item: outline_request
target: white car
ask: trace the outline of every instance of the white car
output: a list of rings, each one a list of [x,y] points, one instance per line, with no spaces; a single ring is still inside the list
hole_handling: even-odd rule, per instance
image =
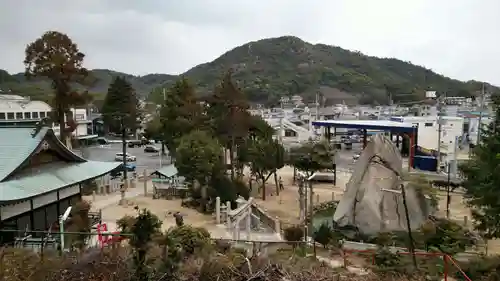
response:
[[[128,153],[126,153],[126,161],[132,162],[136,161],[136,157]],[[119,162],[123,161],[123,153],[116,153],[115,157],[115,161],[121,161]]]
[[[355,155],[354,153],[353,160],[358,160],[360,157],[360,153],[356,153]]]

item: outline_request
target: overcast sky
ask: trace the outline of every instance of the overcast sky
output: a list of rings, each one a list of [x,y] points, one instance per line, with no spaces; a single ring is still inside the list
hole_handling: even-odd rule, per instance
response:
[[[263,38],[293,35],[310,42],[330,44],[376,56],[395,57],[428,67],[443,74],[464,80],[475,79],[500,84],[500,0],[292,0],[84,0],[0,0],[0,68],[15,72],[23,71],[24,46],[48,30],[57,30],[67,33],[87,56],[85,65],[89,68],[106,68],[141,75],[149,73],[181,73],[198,64],[212,60],[235,46]]]

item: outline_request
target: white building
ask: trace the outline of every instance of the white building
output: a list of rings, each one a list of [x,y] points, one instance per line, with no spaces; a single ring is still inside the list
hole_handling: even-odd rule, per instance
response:
[[[49,116],[52,110],[51,106],[42,101],[33,101],[28,98],[17,95],[0,94],[0,124],[6,126],[32,126],[42,119]],[[88,127],[93,122],[88,118],[86,109],[71,109],[74,119],[77,124],[76,128],[72,134],[78,138],[88,138]],[[53,129],[55,134],[59,134],[59,126],[54,126]]]
[[[33,121],[37,121],[49,115],[52,110],[50,106],[46,103],[42,101],[32,101],[24,97],[16,95],[8,95],[0,94],[0,122],[6,122],[13,123],[18,122]]]
[[[390,119],[392,120],[407,123],[411,123],[418,126],[418,135],[417,137],[418,145],[424,148],[432,150],[437,150],[438,148],[439,129],[438,116],[406,116],[402,117],[395,117]],[[464,135],[464,118],[460,117],[443,116],[442,119],[440,147],[442,153],[453,154],[455,150],[455,146],[459,144],[456,141],[459,136],[461,139]]]

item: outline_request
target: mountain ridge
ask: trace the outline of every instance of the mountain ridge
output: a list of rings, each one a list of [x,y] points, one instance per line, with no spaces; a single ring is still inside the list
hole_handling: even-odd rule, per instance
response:
[[[160,73],[137,76],[107,69],[94,69],[90,71],[96,82],[86,89],[98,96],[106,93],[108,85],[115,75],[126,77],[140,95],[156,102],[161,102],[162,96],[158,89],[172,85],[180,76],[187,77],[196,87],[201,95],[209,93],[228,69],[232,69],[234,79],[253,103],[276,103],[281,96],[301,95],[308,101],[313,101],[317,93],[331,102],[347,101],[366,103],[387,103],[391,97],[396,102],[423,100],[426,89],[457,96],[475,96],[480,89],[483,83],[475,80],[463,81],[446,77],[422,66],[417,65],[394,58],[382,58],[365,55],[359,52],[346,50],[340,47],[321,44],[311,44],[291,35],[248,42],[229,50],[211,62],[202,63],[179,75],[162,74]],[[8,90],[37,99],[46,96],[50,85],[49,81],[27,81],[21,73],[13,74],[0,70],[0,89]],[[488,90],[493,93],[500,93],[500,88],[486,83]]]

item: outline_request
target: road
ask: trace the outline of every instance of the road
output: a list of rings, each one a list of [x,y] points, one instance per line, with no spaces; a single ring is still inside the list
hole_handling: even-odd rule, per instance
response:
[[[119,143],[113,143],[108,145],[87,147],[88,148],[81,149],[85,158],[90,160],[110,162],[115,161],[115,154],[122,151],[122,145]],[[131,148],[127,147],[127,152],[137,158],[136,164],[138,172],[142,172],[145,168],[149,171],[154,171],[160,167],[160,158],[158,153],[145,153],[143,147],[139,147]],[[361,145],[358,146],[354,145],[352,150],[338,150],[336,159],[337,167],[341,169],[351,169],[354,164],[353,155],[357,152],[361,152]],[[170,164],[170,158],[167,156],[162,158],[162,162],[163,166]]]
[[[87,147],[87,148],[82,149],[83,154],[85,158],[90,160],[99,161],[111,162],[115,161],[115,154],[121,152],[122,152],[122,145],[118,143],[114,143],[108,145]],[[144,153],[144,147],[137,147],[131,148],[127,147],[127,153],[137,157],[135,162],[138,172],[142,172],[145,168],[146,169],[151,172],[158,169],[160,166],[160,158],[158,153]],[[168,156],[162,158],[162,162],[163,166],[167,165],[171,162]]]

